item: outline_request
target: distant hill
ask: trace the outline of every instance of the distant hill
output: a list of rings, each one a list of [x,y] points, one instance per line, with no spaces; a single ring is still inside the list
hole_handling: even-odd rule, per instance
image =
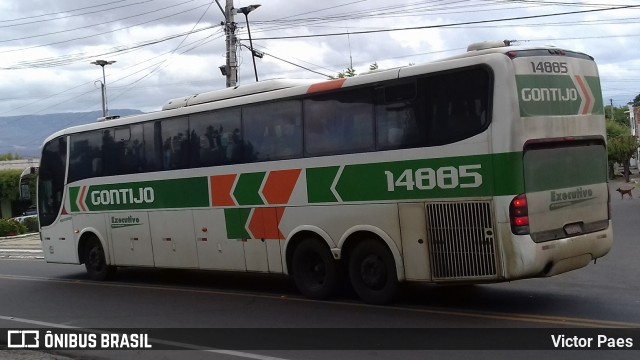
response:
[[[0,154],[4,154],[8,153],[17,154],[23,158],[32,158],[40,156],[40,148],[45,138],[57,131],[68,127],[96,122],[98,118],[102,116],[102,110],[98,111],[77,113],[58,113],[42,115],[26,115],[20,116],[0,117]],[[138,110],[126,109],[110,109],[109,114],[114,115],[127,116],[140,114],[144,113]]]

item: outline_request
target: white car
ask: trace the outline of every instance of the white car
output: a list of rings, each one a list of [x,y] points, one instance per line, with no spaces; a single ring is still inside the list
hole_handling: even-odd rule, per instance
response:
[[[12,218],[10,219],[20,223],[24,223],[25,220],[29,218],[33,218],[36,219],[37,217],[37,215],[29,215],[25,216],[20,216]]]

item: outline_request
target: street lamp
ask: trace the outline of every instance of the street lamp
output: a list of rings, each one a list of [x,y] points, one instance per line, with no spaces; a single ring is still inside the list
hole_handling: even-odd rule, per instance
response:
[[[117,61],[115,61],[95,60],[97,61],[91,62],[91,64],[98,65],[102,67],[103,76],[103,80],[101,85],[102,91],[102,103],[103,117],[106,117],[108,113],[107,101],[106,90],[106,80],[104,67],[107,65],[111,65]]]
[[[254,4],[256,5],[251,5],[246,7],[238,8],[236,12],[244,14],[246,20],[249,39],[250,43],[250,49],[252,54],[252,58],[256,82],[258,82],[258,78],[256,65],[255,58],[255,52],[253,48],[252,41],[252,40],[248,18],[248,14],[252,11],[256,9],[262,5],[259,4]]]

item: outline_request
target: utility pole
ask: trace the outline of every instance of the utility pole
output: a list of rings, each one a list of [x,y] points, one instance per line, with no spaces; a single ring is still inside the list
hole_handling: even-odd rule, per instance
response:
[[[259,54],[253,47],[252,40],[249,23],[248,16],[249,13],[261,6],[261,5],[258,4],[236,9],[237,12],[245,15],[248,33],[250,44],[250,50],[252,54],[252,59],[254,71],[256,82],[259,82],[258,77],[255,59],[256,56],[262,58],[262,54]]]
[[[237,82],[237,56],[236,51],[237,43],[237,39],[235,34],[236,30],[236,24],[234,20],[233,0],[226,0],[225,13],[226,52],[226,67],[222,74],[226,76],[226,87],[235,87]]]
[[[97,65],[102,67],[103,79],[101,84],[102,96],[102,103],[103,117],[107,118],[106,117],[108,114],[107,98],[106,87],[106,80],[104,67],[108,65],[110,65],[116,62],[116,61],[95,60],[97,61],[91,62],[91,64]]]
[[[614,110],[613,105],[613,101],[614,100],[610,99],[610,103],[611,115],[611,119],[614,120],[615,120]]]

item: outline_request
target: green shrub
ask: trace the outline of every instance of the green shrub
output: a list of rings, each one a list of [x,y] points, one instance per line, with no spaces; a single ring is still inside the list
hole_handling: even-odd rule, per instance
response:
[[[25,226],[27,232],[31,233],[40,231],[39,230],[39,226],[37,217],[27,217],[29,218],[25,218],[22,224],[23,225]]]
[[[14,220],[8,219],[0,219],[0,236],[12,236],[21,234],[26,232],[26,227],[19,223]]]
[[[27,232],[27,229],[25,225],[21,223],[18,223],[16,222],[18,229],[18,234],[23,234]]]

